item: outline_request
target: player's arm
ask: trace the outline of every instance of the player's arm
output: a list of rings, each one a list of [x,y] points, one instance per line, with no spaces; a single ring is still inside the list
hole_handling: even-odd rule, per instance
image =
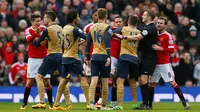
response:
[[[86,45],[86,51],[85,55],[88,61],[90,60],[90,47],[92,43],[92,38],[90,32],[88,34]]]
[[[29,43],[33,41],[33,38],[34,40],[36,36],[37,38],[37,34],[34,32],[31,33],[29,28],[27,29],[26,29],[25,33],[27,42]]]
[[[109,25],[106,29],[104,36],[106,37],[104,37],[105,41],[104,39],[105,43],[105,45],[107,53],[107,55],[110,59],[110,48],[111,50],[110,43],[110,38],[112,34],[110,31],[111,27]]]
[[[156,44],[155,44],[152,46],[154,50],[165,52],[172,53],[174,52],[174,43],[172,37],[171,36],[166,39],[165,40],[165,41],[167,45],[167,47],[166,48],[161,46],[159,46]]]
[[[111,33],[110,31],[112,31],[112,33],[117,33],[123,32],[122,31],[123,27],[118,27],[120,28],[116,28],[115,30],[110,30],[109,32]]]
[[[75,27],[73,31],[74,35],[75,38],[79,37],[85,40],[86,40],[87,36],[80,28]]]
[[[32,45],[39,46],[40,46],[40,43],[45,40],[46,36],[50,42],[50,39],[48,37],[48,29],[44,29],[44,30],[40,38],[38,39],[34,39],[32,43],[34,44]]]

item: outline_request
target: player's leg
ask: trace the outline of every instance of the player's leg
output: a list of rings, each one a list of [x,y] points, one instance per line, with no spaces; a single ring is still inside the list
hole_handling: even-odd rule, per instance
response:
[[[152,76],[153,73],[156,65],[156,59],[145,59],[147,60],[143,60],[142,64],[142,68],[141,75],[139,78],[140,86],[143,102],[140,106],[141,107],[139,107],[135,109],[144,110],[148,110],[149,108],[149,83],[148,85],[149,76]]]
[[[105,66],[106,62],[99,62],[100,74],[102,78],[102,105],[101,110],[106,110],[107,108],[106,109],[106,104],[108,97],[108,86],[109,88],[108,82],[110,74],[110,66],[107,67]]]
[[[95,89],[98,82],[99,76],[99,71],[98,62],[96,61],[92,61],[91,64],[91,81],[89,89],[89,95],[90,109],[95,110],[96,110],[96,107],[94,106],[95,102],[94,103],[95,91],[97,89]]]
[[[67,85],[65,86],[64,95],[66,103],[66,109],[68,110],[72,109],[72,106],[70,100],[70,95],[69,86]]]
[[[34,69],[37,68],[39,62],[40,63],[41,63],[39,59],[39,61],[33,58],[29,58],[28,61],[27,76],[27,81],[24,93],[23,104],[20,109],[26,109],[27,105],[26,107],[28,101],[28,97],[29,97],[32,85],[34,82],[34,80],[37,74],[38,70],[39,69]]]
[[[117,105],[117,92],[116,79],[117,79],[115,75],[116,75],[116,70],[118,61],[119,60],[113,57],[111,57],[111,72],[112,84],[111,97],[112,95],[111,100],[110,106],[111,108]]]
[[[137,89],[136,80],[138,76],[139,72],[138,69],[138,65],[139,64],[135,63],[130,62],[129,69],[129,74],[128,81],[130,85],[130,90],[132,98],[133,103],[132,108],[133,109],[137,108],[138,106],[137,102],[136,104],[137,100]]]
[[[27,78],[27,81],[24,92],[23,103],[21,107],[19,108],[22,109],[26,109],[28,100],[30,93],[32,85],[34,82],[34,78]]]
[[[156,66],[156,67],[150,81],[149,92],[149,105],[150,109],[152,109],[152,105],[154,96],[154,90],[161,77],[161,72],[163,71],[161,71],[159,66]]]
[[[179,86],[175,81],[174,78],[175,76],[171,66],[171,64],[166,64],[166,65],[162,67],[162,73],[163,71],[162,78],[163,78],[165,82],[169,82],[170,84],[174,89],[176,93],[179,97],[180,98],[185,109],[190,109],[190,107],[188,103],[186,101],[181,90]]]
[[[117,82],[116,80],[117,86],[117,106],[113,107],[112,110],[123,110],[123,104],[124,88],[124,82],[127,77],[128,77],[129,69],[129,63],[128,61],[120,60],[119,60],[117,68]]]
[[[53,106],[52,110],[63,110],[64,108],[59,105],[60,99],[64,91],[69,80],[71,76],[71,74],[69,74],[70,65],[64,64],[62,67],[62,77],[60,83],[59,83],[56,95],[56,99],[54,103],[54,108]]]
[[[45,86],[48,99],[49,103],[49,109],[53,108],[53,104],[52,95],[52,86],[50,82],[50,78],[44,78],[44,86]]]
[[[102,79],[103,78],[99,77],[98,82],[96,87],[95,96],[95,102],[96,104],[94,105],[98,108],[101,108],[102,104],[102,99],[101,96],[102,98],[101,93],[101,86],[102,88],[101,84],[102,85],[101,81],[102,83]]]

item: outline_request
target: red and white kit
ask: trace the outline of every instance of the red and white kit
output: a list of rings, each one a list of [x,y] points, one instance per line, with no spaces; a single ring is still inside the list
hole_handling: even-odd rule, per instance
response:
[[[161,34],[158,34],[158,45],[162,47],[163,49],[163,51],[157,51],[157,64],[152,77],[152,81],[150,82],[159,82],[160,78],[162,77],[165,82],[169,82],[174,80],[174,73],[171,66],[170,61],[170,53],[173,53],[174,51],[174,42],[172,37],[171,34],[170,34],[166,31]]]
[[[117,65],[119,57],[120,51],[121,40],[117,37],[114,35],[113,35],[110,40],[111,52],[111,74],[114,75],[116,70]],[[113,30],[117,28],[112,28]]]
[[[17,62],[13,64],[10,69],[9,74],[9,81],[12,86],[15,82],[15,79],[19,72],[21,72],[21,74],[20,74],[24,82],[25,83],[26,83],[26,79],[27,69],[27,63],[23,63],[21,64],[18,62]]]
[[[47,54],[47,50],[46,45],[37,46],[33,46],[32,43],[35,38],[40,38],[41,35],[43,30],[45,29],[45,26],[42,26],[41,24],[40,29],[40,34],[36,34],[36,30],[31,27],[27,28],[25,31],[26,41],[27,39],[28,45],[28,63],[27,78],[35,78],[36,74],[37,75],[39,67],[40,67],[43,61],[43,59]],[[44,77],[46,78],[50,78],[50,75],[49,74]]]
[[[91,76],[91,68],[84,63],[83,66],[83,67],[85,71],[87,76]],[[84,29],[83,30],[85,34],[88,34],[89,32],[90,27],[94,24],[93,22],[88,24],[84,27]],[[93,44],[91,44],[90,51],[90,58],[92,56],[93,48]]]

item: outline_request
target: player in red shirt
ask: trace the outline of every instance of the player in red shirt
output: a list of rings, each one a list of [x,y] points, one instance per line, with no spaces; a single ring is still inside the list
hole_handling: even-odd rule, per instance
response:
[[[38,68],[39,68],[43,61],[43,58],[47,55],[46,42],[47,41],[43,41],[43,43],[41,43],[41,46],[33,46],[32,42],[33,42],[34,39],[38,39],[42,33],[42,32],[45,28],[45,26],[42,26],[40,25],[41,19],[40,15],[34,14],[32,14],[31,17],[31,22],[32,26],[26,29],[25,33],[27,42],[28,44],[28,60],[27,77],[27,81],[24,93],[24,97],[23,104],[20,109],[26,109],[27,105],[28,98],[30,93],[31,87],[34,82],[34,80],[38,72]],[[48,96],[51,95],[52,91],[50,81],[50,74],[46,75],[44,82],[47,89],[47,94]],[[44,103],[44,99],[40,99],[40,103]],[[44,104],[40,107],[46,107],[46,104]],[[52,103],[52,101],[49,101],[49,103]]]
[[[162,77],[164,81],[170,83],[170,84],[174,89],[181,100],[183,105],[185,109],[189,109],[190,107],[188,103],[186,101],[178,84],[175,82],[174,77],[174,73],[171,66],[170,61],[170,53],[173,53],[174,51],[174,43],[171,34],[170,34],[165,30],[167,22],[166,18],[160,17],[157,22],[157,25],[156,25],[158,32],[158,45],[154,44],[152,47],[153,49],[157,51],[157,62],[156,67],[153,74],[151,78],[150,84],[149,99],[149,105],[152,109],[152,105],[154,93],[154,89],[157,84],[159,81],[161,77]]]
[[[121,41],[119,38],[114,35],[113,34],[110,40],[111,50],[111,70],[112,86],[112,94],[110,108],[111,108],[117,105],[117,95],[116,80],[115,75],[118,61],[120,53],[120,49]],[[114,19],[114,27],[113,25],[112,30],[116,30],[115,29],[123,26],[123,22],[122,17],[118,16],[117,15]]]
[[[11,85],[15,84],[17,82],[18,78],[22,78],[23,82],[26,83],[27,76],[26,78],[27,70],[27,63],[24,62],[24,55],[25,54],[21,53],[16,54],[18,55],[18,62],[14,63],[11,67],[9,73],[9,80]]]

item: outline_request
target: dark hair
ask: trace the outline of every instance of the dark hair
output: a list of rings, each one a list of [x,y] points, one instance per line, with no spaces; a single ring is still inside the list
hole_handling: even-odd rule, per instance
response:
[[[151,20],[154,20],[155,16],[156,16],[153,10],[149,9],[145,11],[149,14],[147,15],[151,17]]]
[[[37,14],[32,14],[30,20],[31,21],[35,21],[36,18],[40,18],[41,16]]]
[[[122,18],[121,16],[116,16],[116,17],[115,16],[113,20],[115,21],[116,18]]]
[[[166,17],[160,17],[157,19],[160,19],[165,21],[164,24],[167,25],[168,21]]]
[[[97,12],[98,14],[98,19],[105,19],[107,17],[108,11],[104,8],[99,8]]]
[[[96,8],[92,10],[92,14],[96,13],[98,10],[97,8]]]
[[[79,13],[75,10],[69,10],[68,14],[66,19],[68,23],[72,23],[74,20],[75,19],[77,18],[78,14]]]
[[[135,26],[137,25],[139,20],[137,16],[130,16],[128,22],[129,20],[129,24]]]
[[[47,15],[48,19],[49,18],[53,21],[55,21],[56,17],[56,15],[54,11],[47,11],[43,14]]]

